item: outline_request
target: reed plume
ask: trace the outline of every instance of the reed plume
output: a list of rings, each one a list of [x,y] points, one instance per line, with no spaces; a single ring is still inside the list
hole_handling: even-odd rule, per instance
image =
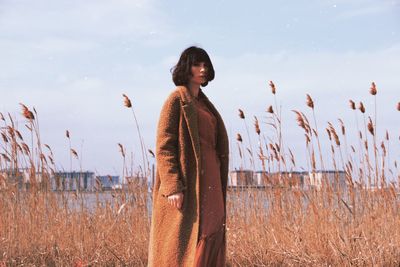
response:
[[[331,123],[329,122],[328,121],[328,126],[331,134],[332,134],[334,140],[337,146],[340,146],[340,141],[337,133],[335,129]]]
[[[118,143],[119,149],[120,147],[120,152],[123,157],[125,157],[125,150],[122,144]]]
[[[239,114],[238,114],[240,119],[243,119],[245,125],[246,131],[248,137],[250,148],[249,152],[251,157],[250,156],[250,161],[253,171],[255,170],[254,158],[254,150],[252,144],[250,135],[247,123],[245,119],[245,115],[242,109],[238,109]]]
[[[15,130],[15,132],[20,141],[23,141],[23,138],[21,134],[18,130]]]
[[[256,130],[257,135],[261,135],[259,134],[261,133],[259,124],[258,120],[256,116],[254,116],[255,121],[254,122],[255,132]]]
[[[125,180],[128,175],[128,170],[126,164],[126,151],[124,147],[121,143],[116,144],[118,145],[119,149],[123,159],[122,168],[122,176],[123,182],[126,182],[126,180]]]
[[[242,137],[240,133],[237,133],[236,137],[237,143],[239,154],[241,165],[241,167],[239,168],[243,169],[246,165],[246,161],[245,152],[244,152],[242,147],[243,145],[243,141]]]
[[[367,124],[365,114],[365,107],[363,103],[361,101],[358,108],[363,115],[364,126],[365,138],[364,143],[365,153],[364,158],[365,156],[365,166],[364,173],[367,174],[368,172],[368,185],[371,186],[371,172],[370,161],[368,144],[367,129]],[[360,141],[362,141],[362,137],[361,132],[360,130]]]
[[[276,88],[274,83],[272,82],[274,81],[269,81],[269,85],[271,89],[273,95],[274,94],[275,96],[276,92]]]
[[[142,137],[136,115],[132,106],[132,103],[130,99],[126,94],[122,94],[124,103],[124,106],[131,109],[135,121],[136,127],[138,134],[141,147],[141,152],[142,156],[143,166],[145,169],[144,175],[146,178],[150,174],[150,170],[148,158],[147,156],[145,143],[143,138]]]
[[[349,104],[351,109],[355,110],[356,109],[356,105],[354,101],[353,100],[349,100]]]
[[[11,162],[10,158],[4,153],[1,153],[2,156],[5,161],[10,162]]]
[[[69,130],[66,130],[65,134],[67,139],[68,139],[68,143],[70,151],[72,151],[71,139]],[[69,156],[70,162],[70,172],[72,172],[72,155],[70,152]]]
[[[368,116],[369,120],[367,126],[368,130],[371,134],[372,136],[376,135],[374,133],[374,127],[370,116],[369,118]]]
[[[358,109],[362,112],[360,113],[365,113],[365,108],[362,102],[360,102],[359,105]]]
[[[35,117],[31,111],[29,110],[27,106],[21,103],[20,104],[22,108],[22,115],[27,119],[31,121],[35,119]]]
[[[7,136],[3,133],[1,133],[2,138],[4,143],[8,143],[9,142]]]
[[[371,84],[370,91],[369,91],[371,95],[376,95],[377,94],[377,90],[376,85],[373,81]]]
[[[372,132],[376,133],[374,134],[372,134],[373,138],[374,145],[373,147],[374,151],[375,165],[375,178],[376,182],[378,182],[379,172],[379,168],[377,150],[377,139],[376,141],[377,135],[376,137],[377,129],[377,99],[376,101],[377,90],[375,82],[372,82],[371,85],[370,90],[370,94],[374,96],[374,113],[375,111],[374,118],[374,124],[372,124],[372,121],[370,117],[369,116],[369,121],[368,128],[371,133],[371,131],[370,129],[372,125]],[[371,125],[371,126],[369,125],[370,123]]]
[[[153,158],[155,158],[155,156],[154,152],[150,149],[148,149],[148,151]]]
[[[308,94],[306,94],[306,102],[307,106],[313,109],[314,109],[314,103],[310,95]]]
[[[72,149],[70,150],[72,155],[77,159],[79,159],[78,154],[75,149]]]
[[[243,141],[241,136],[238,132],[237,135],[236,140],[240,142],[242,142]]]
[[[21,146],[24,152],[28,157],[30,153],[30,150],[27,144],[25,143],[21,143]]]
[[[305,130],[307,133],[308,131],[308,130],[305,123],[304,119],[302,115],[299,111],[293,110],[292,110],[295,114],[296,112],[296,119],[298,126],[299,126]]]
[[[243,110],[239,109],[238,108],[239,116],[241,119],[245,119],[245,116]]]
[[[284,158],[286,155],[285,151],[285,147],[283,143],[282,126],[282,109],[279,105],[278,107],[276,92],[277,92],[276,86],[273,81],[269,81],[269,85],[274,98],[274,103],[275,107],[273,110],[272,106],[268,107],[267,112],[271,114],[272,114],[271,117],[273,121],[273,124],[269,124],[272,125],[275,131],[278,141],[278,145],[279,145],[281,149],[281,153],[280,158]],[[281,172],[282,166],[280,159],[278,162],[278,171]],[[287,172],[286,160],[282,160],[283,166],[286,170]]]
[[[320,141],[318,134],[318,126],[316,118],[314,106],[314,102],[310,95],[308,94],[306,94],[306,105],[312,109],[313,117],[314,121],[315,129],[314,133],[317,140],[318,149],[319,153],[321,166],[321,170],[323,170],[325,169],[322,152]],[[315,160],[314,161],[315,163]]]
[[[123,94],[121,95],[123,95],[124,105],[125,107],[130,108],[132,107],[132,105],[131,101],[127,95]]]

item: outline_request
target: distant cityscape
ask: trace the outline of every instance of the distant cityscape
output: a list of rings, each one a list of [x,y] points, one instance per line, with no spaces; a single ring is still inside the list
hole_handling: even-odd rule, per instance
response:
[[[20,189],[29,189],[32,185],[34,183],[38,184],[41,188],[51,189],[53,191],[92,191],[101,190],[103,191],[116,189],[120,189],[122,185],[120,180],[120,176],[104,175],[95,175],[95,172],[87,171],[82,172],[76,171],[69,172],[65,171],[44,175],[37,171],[34,175],[29,168],[24,169],[19,169],[18,171],[0,170],[0,174],[10,183],[17,183]]]
[[[30,169],[22,169],[17,171],[0,170],[0,174],[10,183],[17,183],[20,190],[29,189],[34,182],[41,187],[55,191],[84,191],[86,192],[116,190],[123,190],[127,188],[129,183],[134,182],[141,185],[147,185],[150,191],[154,180],[154,168],[149,178],[137,176],[126,176],[122,179],[117,175],[96,175],[91,171],[80,172],[78,171],[66,172],[68,171],[56,172],[51,175],[47,175],[48,178],[44,179],[42,174],[38,172],[33,175]],[[312,173],[295,171],[291,172],[280,172],[270,173],[263,171],[241,170],[233,170],[229,172],[228,185],[229,188],[248,188],[287,187],[301,189],[320,188],[325,181],[334,187],[346,187],[346,182],[345,172],[341,171],[316,171]],[[0,182],[0,190],[2,185]]]

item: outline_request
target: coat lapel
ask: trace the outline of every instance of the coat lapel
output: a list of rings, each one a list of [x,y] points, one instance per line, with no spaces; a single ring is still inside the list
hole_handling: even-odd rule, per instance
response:
[[[227,135],[226,129],[224,125],[223,121],[219,113],[212,103],[209,100],[205,94],[201,91],[199,93],[205,98],[207,106],[217,119],[217,128],[218,126],[217,133],[217,146],[216,148],[219,155],[222,158],[228,157],[227,152],[229,148],[228,140]]]
[[[181,99],[183,103],[182,107],[184,116],[189,132],[196,158],[199,162],[200,156],[200,143],[199,138],[198,123],[197,112],[192,100],[192,97],[189,91],[189,89],[183,86],[178,86],[178,90],[180,94]]]

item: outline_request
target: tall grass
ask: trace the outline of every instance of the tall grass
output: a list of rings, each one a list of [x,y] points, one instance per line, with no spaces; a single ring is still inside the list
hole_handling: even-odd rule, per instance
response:
[[[238,134],[237,143],[242,166],[246,167],[246,157],[250,157],[250,166],[254,169],[254,162],[259,161],[265,171],[266,189],[229,189],[227,207],[228,266],[398,266],[400,262],[400,218],[398,193],[400,177],[396,159],[393,163],[389,157],[391,145],[388,132],[380,141],[376,129],[376,111],[367,117],[366,107],[361,103],[357,112],[355,101],[350,100],[350,107],[355,112],[357,145],[348,144],[349,134],[341,118],[339,128],[332,121],[325,127],[330,149],[323,152],[320,142],[323,136],[317,124],[317,103],[307,94],[305,98],[306,104],[312,110],[312,124],[305,111],[294,110],[295,119],[304,132],[304,151],[308,164],[308,171],[312,174],[327,167],[329,161],[336,172],[335,179],[339,179],[339,171],[345,171],[346,185],[342,187],[336,186],[324,175],[322,186],[302,188],[294,185],[290,173],[298,168],[295,156],[282,135],[282,123],[281,108],[277,104],[277,87],[270,81],[274,102],[266,111],[268,118],[264,126],[255,117],[254,128],[259,147],[253,150],[248,124],[245,120],[248,141]],[[0,266],[97,266],[146,266],[148,238],[150,220],[148,206],[150,195],[145,184],[133,179],[128,179],[128,189],[102,192],[99,184],[95,192],[54,192],[50,190],[50,178],[57,172],[51,147],[41,142],[37,113],[22,105],[26,126],[30,134],[30,140],[26,142],[11,118],[0,113],[1,129],[0,184]],[[133,113],[141,145],[143,165],[139,176],[150,175],[146,150],[135,115]],[[30,176],[30,189],[20,188],[15,180],[21,177],[20,168],[27,168]],[[118,144],[121,151],[124,176],[128,176],[124,145]],[[273,130],[271,137],[261,130],[270,126]],[[130,99],[124,95],[124,106],[131,108]],[[373,82],[371,95],[376,98],[376,86]],[[363,121],[363,131],[359,129],[358,121]],[[71,155],[77,157],[70,145]],[[400,102],[396,108],[400,112]]]

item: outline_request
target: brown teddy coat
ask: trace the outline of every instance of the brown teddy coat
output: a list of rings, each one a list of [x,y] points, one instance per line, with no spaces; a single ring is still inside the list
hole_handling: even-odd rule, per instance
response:
[[[153,201],[152,220],[150,233],[148,266],[160,267],[171,266],[193,266],[199,231],[199,185],[201,160],[197,116],[197,111],[192,101],[192,97],[189,89],[183,86],[178,86],[169,96],[164,104],[160,115],[157,133],[156,150],[156,156],[157,166],[155,182],[153,189]],[[220,158],[220,168],[222,187],[226,207],[226,193],[228,173],[228,158],[229,150],[227,133],[222,118],[210,101],[206,97],[206,102],[211,112],[216,116],[218,124],[217,129],[217,152]],[[179,192],[184,192],[183,209],[179,210],[167,203],[167,196]],[[200,90],[199,94],[205,95]]]

